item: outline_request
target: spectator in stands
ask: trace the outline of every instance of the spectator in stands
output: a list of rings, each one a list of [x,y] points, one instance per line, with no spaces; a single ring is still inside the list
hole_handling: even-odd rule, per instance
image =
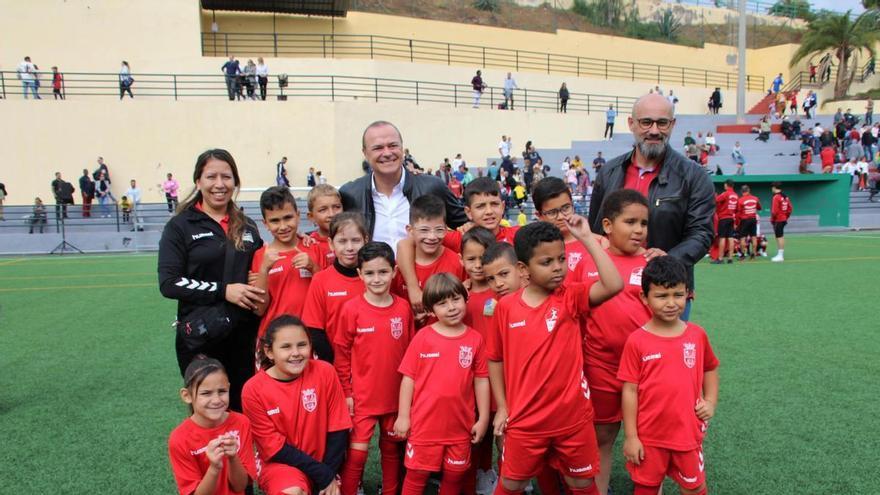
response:
[[[829,174],[834,172],[836,157],[836,151],[833,146],[827,146],[823,147],[820,153],[821,165],[822,169],[821,173]]]
[[[290,187],[286,166],[287,161],[287,157],[285,155],[276,165],[276,185],[279,186]]]
[[[874,148],[877,141],[877,138],[874,137],[869,126],[864,126],[861,131],[861,135],[860,139],[864,150],[864,155],[868,161],[872,161],[874,156]]]
[[[228,93],[228,97],[230,101],[234,101],[239,93],[238,82],[238,76],[241,72],[240,64],[233,55],[230,55],[228,61],[221,67],[221,71],[225,76],[225,80]]]
[[[809,82],[811,83],[815,83],[816,81],[817,66],[811,62],[809,65]]]
[[[412,173],[416,173],[421,171],[422,169],[412,155],[408,149],[404,149],[404,164]]]
[[[691,144],[688,144],[685,148],[687,158],[695,162],[695,163],[699,163],[699,154],[700,154],[698,146],[695,142],[691,142]]]
[[[453,175],[448,182],[447,186],[452,193],[456,198],[460,200],[463,194],[463,185],[453,173]]]
[[[316,173],[316,178],[318,185],[328,184],[327,183],[327,179],[322,175],[322,171],[318,170]]]
[[[722,106],[722,97],[719,86],[718,88],[717,86],[710,96],[709,104],[710,108],[712,114],[718,114],[719,110]]]
[[[789,101],[789,112],[791,116],[796,117],[798,113],[797,92],[793,92]]]
[[[704,144],[708,147],[708,151],[710,155],[714,155],[720,149],[717,144],[716,138],[713,132],[709,131],[706,135],[704,142]]]
[[[811,90],[809,90],[803,102],[802,107],[805,115],[807,119],[812,119],[812,110],[815,103],[815,96]]]
[[[687,149],[687,147],[696,144],[696,141],[692,135],[692,131],[687,131],[683,141],[684,148]]]
[[[480,104],[480,100],[483,92],[487,86],[485,84],[481,76],[481,71],[477,69],[476,74],[472,79],[471,83],[473,91],[473,108],[478,108]]]
[[[868,98],[865,109],[866,110],[865,114],[864,123],[867,125],[873,125],[873,113],[874,103],[872,99]]]
[[[466,187],[470,182],[474,180],[474,176],[470,171],[466,164],[463,164],[461,168],[463,173],[461,181],[463,187]]]
[[[659,198],[650,203],[646,259],[650,259],[667,254],[678,258],[688,266],[689,289],[693,291],[693,265],[703,259],[714,237],[713,218],[715,211],[714,190],[708,175],[697,165],[688,160],[669,145],[669,138],[674,129],[675,120],[671,104],[660,95],[645,95],[637,100],[628,123],[636,144],[633,150],[613,159],[601,169],[594,181],[589,211],[589,221],[594,232],[600,232],[603,215],[602,202],[611,192],[624,188],[637,189],[648,198]],[[688,319],[690,308],[690,300],[681,318]]]
[[[126,190],[125,194],[130,200],[132,204],[132,211],[134,219],[131,231],[142,231],[143,229],[141,206],[141,202],[142,196],[141,191],[137,186],[135,179],[130,179],[130,187]]]
[[[678,97],[673,94],[673,90],[671,88],[667,97],[667,98],[672,106],[673,108],[673,112],[675,112],[676,105],[679,101]]]
[[[571,166],[572,166],[579,169],[583,169],[584,166],[582,161],[579,155],[575,155],[573,161],[572,159]]]
[[[95,194],[95,185],[89,173],[88,169],[83,169],[83,175],[80,177],[79,182],[82,200],[82,218],[90,218],[91,204]]]
[[[592,165],[597,178],[602,167],[605,165],[606,161],[602,155],[602,151],[597,151],[597,157],[593,159]]]
[[[264,101],[266,100],[269,71],[268,65],[264,61],[263,57],[258,57],[256,68],[256,73],[260,90],[260,99]]]
[[[563,113],[567,113],[567,103],[569,99],[570,95],[569,90],[568,90],[565,82],[563,82],[560,88],[558,93],[559,101],[559,112]]]
[[[3,209],[3,205],[5,198],[8,194],[5,184],[0,183],[0,221],[5,221],[5,218]]]
[[[314,167],[310,167],[308,170],[307,177],[307,186],[310,187],[315,187],[317,183],[316,180]]]
[[[451,193],[444,182],[429,175],[412,175],[402,165],[403,140],[399,130],[388,121],[376,121],[367,126],[362,136],[362,151],[371,168],[371,173],[349,182],[339,188],[345,211],[358,211],[364,214],[371,241],[386,242],[395,249],[399,240],[407,236],[406,227],[409,223],[409,204],[415,199],[425,194],[434,194],[444,199],[446,206],[446,224],[452,228],[457,228],[467,221],[462,205]]]
[[[609,104],[609,108],[605,111],[606,117],[606,124],[604,133],[603,138],[612,141],[613,139],[613,133],[614,125],[617,114],[617,112],[612,104]]]
[[[838,107],[836,112],[833,117],[833,125],[836,127],[839,123],[843,122],[843,115],[842,108]]]
[[[504,104],[504,108],[510,110],[514,110],[514,90],[518,88],[516,80],[512,78],[512,74],[508,71],[506,79],[504,81],[503,93],[505,99]],[[478,71],[478,77],[481,72]]]
[[[802,140],[800,147],[800,156],[799,173],[804,174],[811,174],[813,173],[809,168],[810,164],[812,163],[813,149],[811,142],[818,142],[818,140],[808,134],[804,134]]]
[[[248,59],[243,72],[247,98],[252,100],[256,100],[257,72],[256,65],[252,59]]]
[[[784,82],[783,79],[782,73],[779,73],[774,79],[772,83],[772,91],[774,94],[779,93]]]
[[[464,161],[461,153],[457,153],[454,158],[451,165],[452,165],[453,173],[455,175],[461,173],[459,172],[460,166],[464,164]],[[461,181],[461,176],[456,177]]]
[[[497,161],[493,160],[490,164],[487,170],[487,176],[493,179],[494,180],[498,180],[499,172],[499,168],[497,164]]]
[[[869,166],[867,161],[865,157],[857,159],[856,166],[856,171],[855,176],[857,180],[858,185],[858,189],[861,193],[868,190],[868,182]]]
[[[587,170],[580,168],[576,168],[577,172],[578,181],[577,194],[581,195],[585,200],[587,195],[591,192],[592,187],[591,186],[590,176]]]
[[[133,98],[132,87],[134,80],[131,74],[131,70],[128,62],[123,60],[121,63],[121,67],[119,73],[119,80],[120,100],[124,99],[124,94],[127,92],[131,98]]]
[[[857,123],[857,120],[853,113],[851,108],[847,108],[846,112],[843,115],[843,119],[846,124],[847,129],[851,129],[855,127]]]
[[[780,132],[782,133],[786,140],[791,140],[795,138],[791,121],[788,120],[788,116],[783,116],[782,120],[780,124]]]
[[[510,138],[502,134],[501,140],[498,145],[499,154],[501,159],[509,158],[511,151],[511,146],[512,144]]]
[[[31,61],[30,56],[25,56],[22,62],[18,65],[17,72],[17,78],[22,82],[22,86],[25,99],[28,99],[28,94],[29,88],[32,93],[34,99],[41,99],[38,92],[38,80],[37,67]]]
[[[53,93],[55,100],[60,99],[64,101],[65,97],[62,91],[63,87],[63,75],[59,71],[57,66],[53,66],[52,69],[53,72],[52,77],[52,81]]]
[[[852,140],[845,150],[845,154],[847,159],[849,160],[854,158],[857,159],[864,157],[864,149],[861,144],[858,140]]]
[[[758,137],[755,139],[766,143],[769,139],[772,127],[771,126],[769,116],[764,116],[759,124],[758,131]]]
[[[55,180],[52,181],[51,185],[56,204],[56,219],[68,219],[68,205],[74,204],[73,195],[75,189],[71,183],[63,180],[60,172],[55,172]]]
[[[746,160],[740,142],[736,140],[734,148],[732,152],[732,157],[736,166],[736,170],[735,175],[744,175],[745,173]]]
[[[47,217],[45,207],[40,197],[36,197],[34,203],[32,210],[32,214],[29,220],[30,225],[29,234],[34,234],[34,226],[38,226],[40,234],[44,233],[44,228],[47,223]]]
[[[107,218],[111,217],[109,205],[112,200],[115,204],[115,199],[112,194],[110,181],[104,171],[99,169],[96,173],[98,174],[95,183],[95,193],[101,206],[101,213],[102,217]]]
[[[178,205],[178,198],[179,184],[177,180],[173,178],[172,173],[167,173],[165,181],[160,185],[165,195],[168,211],[169,213],[173,214]]]

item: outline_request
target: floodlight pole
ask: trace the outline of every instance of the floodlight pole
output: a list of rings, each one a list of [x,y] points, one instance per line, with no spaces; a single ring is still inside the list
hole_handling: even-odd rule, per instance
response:
[[[739,16],[738,33],[738,77],[737,86],[736,119],[738,124],[745,124],[745,107],[746,83],[746,0],[739,0],[738,5]]]

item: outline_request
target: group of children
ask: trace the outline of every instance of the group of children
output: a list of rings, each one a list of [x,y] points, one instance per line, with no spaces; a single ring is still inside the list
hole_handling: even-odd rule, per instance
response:
[[[623,190],[610,194],[603,204],[602,235],[593,234],[585,218],[575,215],[570,189],[560,178],[548,177],[535,184],[533,194],[538,221],[521,228],[502,226],[504,206],[496,181],[478,177],[465,188],[465,210],[471,223],[455,231],[446,228],[444,202],[428,194],[412,201],[407,237],[394,250],[387,243],[371,242],[360,213],[343,212],[339,195],[331,186],[317,185],[308,196],[308,216],[318,228],[307,241],[298,232],[299,212],[288,189],[274,186],[261,195],[263,221],[274,239],[254,255],[250,283],[266,289],[269,299],[261,305],[255,376],[245,384],[242,394],[243,413],[228,411],[229,384],[221,365],[211,358],[198,358],[188,367],[180,394],[193,413],[171,435],[168,451],[180,493],[242,493],[252,479],[268,494],[356,495],[377,424],[383,494],[420,495],[433,473],[441,473],[440,494],[520,494],[536,477],[542,494],[608,494],[613,445],[623,421],[625,436],[623,453],[638,494],[657,494],[666,475],[674,479],[686,494],[706,494],[702,441],[718,400],[717,362],[703,328],[681,320],[688,292],[686,268],[669,255],[646,260],[648,201],[637,191]],[[497,444],[499,479],[494,479],[493,444]]]
[[[716,231],[716,238],[710,251],[711,263],[716,264],[731,263],[735,255],[740,262],[746,259],[754,260],[756,256],[766,256],[767,239],[760,233],[758,212],[763,209],[759,199],[751,193],[750,185],[741,185],[741,197],[734,190],[735,182],[729,178],[724,185],[724,190],[715,197],[716,211],[715,215]],[[770,260],[774,262],[784,262],[784,230],[793,211],[791,199],[783,192],[781,183],[775,182],[771,184],[772,198],[770,219],[777,245],[777,254]]]

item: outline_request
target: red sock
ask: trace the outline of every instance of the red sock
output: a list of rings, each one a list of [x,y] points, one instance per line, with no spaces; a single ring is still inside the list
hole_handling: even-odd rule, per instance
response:
[[[463,479],[461,489],[461,493],[465,495],[476,495],[476,484],[477,466],[472,462]],[[479,446],[475,446],[472,453],[472,460]]]
[[[504,485],[501,478],[499,477],[496,487],[496,489],[493,495],[522,495],[523,491],[508,490]]]
[[[550,466],[545,465],[541,472],[536,476],[537,484],[542,495],[560,495],[560,478],[558,472]]]
[[[343,495],[356,495],[358,486],[363,474],[368,456],[368,451],[349,448],[345,462],[340,472],[341,484],[341,490]]]
[[[430,475],[430,471],[408,469],[403,483],[402,495],[423,495],[424,490]],[[385,493],[384,486],[383,488],[383,493]]]
[[[402,453],[403,443],[389,440],[381,437],[378,443],[381,456],[382,482],[382,493],[389,495],[397,495],[400,487],[400,482],[402,467]]]
[[[468,475],[470,471],[443,471],[439,491],[439,495],[459,495],[461,492],[464,480]]]
[[[649,486],[637,484],[634,484],[634,495],[657,495],[660,489],[660,486]]]
[[[598,487],[594,481],[588,487],[582,488],[576,488],[569,486],[567,486],[568,491],[573,495],[599,495]]]

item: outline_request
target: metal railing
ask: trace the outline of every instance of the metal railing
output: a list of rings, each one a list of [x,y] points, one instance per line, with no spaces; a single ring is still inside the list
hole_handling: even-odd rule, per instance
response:
[[[202,53],[206,56],[251,56],[385,59],[458,65],[516,71],[528,71],[621,80],[639,81],[686,86],[736,88],[738,73],[677,66],[672,66],[509,49],[504,48],[370,35],[332,34],[236,33],[220,33],[202,32]],[[747,90],[764,91],[764,76],[747,75]]]
[[[801,71],[793,75],[790,81],[783,86],[783,92],[798,90],[804,87],[808,87],[821,88],[826,84],[835,82],[837,78],[837,64],[830,65],[831,71],[829,76],[826,79],[823,74],[817,71],[814,82],[810,80],[810,76],[808,71]],[[858,68],[854,80],[862,83],[875,73],[870,60]]]
[[[282,96],[292,99],[320,99],[332,101],[409,101],[417,104],[430,103],[464,106],[473,105],[473,90],[470,85],[425,81],[333,75],[297,75],[288,77],[286,88],[279,87],[276,78],[272,76],[267,92],[267,100]],[[132,89],[135,98],[172,98],[176,100],[187,98],[228,98],[225,76],[200,74],[155,74],[135,73]],[[118,76],[112,73],[81,73],[69,72],[64,74],[64,93],[67,98],[105,96],[119,96]],[[567,108],[568,112],[603,112],[612,104],[617,108],[634,104],[635,97],[570,92]],[[535,111],[557,111],[560,104],[557,91],[518,89],[514,91],[514,110]],[[14,95],[24,98],[24,87],[13,72],[0,72],[0,90],[4,99]],[[504,101],[503,87],[487,87],[480,100],[480,107],[495,108]],[[51,93],[42,88],[42,98],[52,98]],[[240,97],[247,99],[248,91],[242,90]],[[259,87],[254,90],[255,97],[259,98]]]

